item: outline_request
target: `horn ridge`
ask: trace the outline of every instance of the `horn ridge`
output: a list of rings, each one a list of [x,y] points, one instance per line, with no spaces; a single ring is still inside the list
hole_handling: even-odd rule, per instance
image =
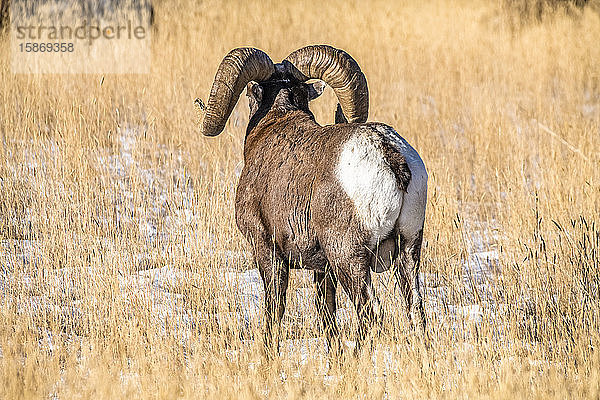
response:
[[[368,88],[366,79],[357,62],[346,52],[328,45],[310,45],[292,52],[285,60],[294,66],[290,72],[297,79],[303,81],[310,79],[321,79],[333,88],[343,111],[350,122],[366,122],[368,115]]]
[[[209,136],[216,136],[222,132],[228,119],[244,88],[250,81],[262,81],[268,79],[276,70],[269,56],[261,50],[249,47],[232,49],[222,60],[216,72],[207,103],[205,115],[201,127],[202,134]]]

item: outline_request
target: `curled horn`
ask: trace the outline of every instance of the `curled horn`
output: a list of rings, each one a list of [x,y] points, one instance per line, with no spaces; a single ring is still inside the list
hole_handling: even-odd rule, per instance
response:
[[[229,117],[242,91],[250,81],[262,81],[268,79],[275,70],[273,63],[267,54],[257,48],[237,48],[232,50],[227,54],[218,67],[204,112],[204,117],[201,127],[202,134],[209,136],[217,136],[222,132]],[[197,105],[202,110],[201,101]]]
[[[327,83],[335,92],[342,110],[349,122],[365,122],[368,116],[369,98],[366,79],[356,61],[345,51],[326,45],[315,45],[303,47],[291,53],[285,60],[293,66],[290,71],[295,78],[302,81],[310,79],[320,79]]]

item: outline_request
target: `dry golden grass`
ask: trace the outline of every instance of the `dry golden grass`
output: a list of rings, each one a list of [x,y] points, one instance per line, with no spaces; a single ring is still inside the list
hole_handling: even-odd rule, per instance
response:
[[[7,37],[0,42],[0,398],[312,398],[323,396],[341,398],[598,398],[600,394],[600,77],[600,17],[590,10],[553,16],[515,29],[508,9],[492,2],[351,2],[203,2],[181,1],[156,4],[157,29],[153,34],[152,75],[12,75]],[[217,65],[230,48],[247,45],[262,48],[277,62],[299,46],[323,42],[347,50],[360,64],[367,77],[371,94],[370,120],[392,124],[421,154],[431,175],[422,266],[432,347],[426,351],[409,331],[389,276],[378,277],[378,291],[387,312],[384,331],[361,356],[330,365],[315,324],[309,275],[293,273],[281,356],[271,364],[262,361],[255,312],[248,312],[248,325],[240,319],[248,292],[242,271],[251,268],[246,244],[234,226],[233,201],[248,114],[245,98],[238,104],[224,133],[216,139],[199,138],[193,106],[194,97],[207,95]],[[331,91],[311,105],[320,123],[333,123],[334,97]],[[355,318],[342,292],[342,330],[347,341],[352,340]]]

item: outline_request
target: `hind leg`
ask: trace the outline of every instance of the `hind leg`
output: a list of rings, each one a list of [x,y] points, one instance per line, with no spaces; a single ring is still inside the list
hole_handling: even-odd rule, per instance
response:
[[[420,257],[423,231],[421,229],[414,237],[408,238],[401,234],[400,237],[400,259],[395,271],[395,275],[401,290],[405,298],[411,324],[416,324],[424,333],[426,322],[421,292],[419,272],[420,268]]]
[[[238,228],[252,246],[254,260],[259,270],[264,285],[265,295],[264,336],[264,345],[267,357],[279,354],[279,341],[280,325],[285,309],[286,298],[289,276],[289,265],[276,243],[273,234],[264,226],[259,205],[255,199],[242,190],[238,190],[236,194],[235,215]],[[239,186],[242,186],[245,175],[241,174]]]
[[[382,311],[372,286],[370,271],[371,258],[366,252],[358,251],[353,254],[347,255],[337,258],[330,258],[338,260],[335,265],[335,271],[339,281],[354,305],[358,316],[358,326],[357,349],[358,350],[372,326],[378,327],[382,319]]]
[[[324,272],[314,271],[314,279],[316,286],[316,305],[319,316],[321,320],[321,324],[324,331],[328,346],[330,350],[338,351],[340,349],[339,336],[339,332],[336,320],[336,298],[337,280],[333,275],[331,271]]]
[[[403,298],[406,309],[408,322],[412,325],[412,320],[411,313],[413,301],[413,295],[411,286],[411,278],[407,270],[407,265],[410,269],[410,264],[407,260],[406,241],[400,234],[400,238],[402,250],[398,247],[399,236],[395,231],[394,234],[382,242],[378,247],[371,269],[375,272],[381,272],[385,271],[391,267]]]
[[[265,293],[264,338],[265,349],[267,357],[271,358],[279,353],[280,325],[285,310],[286,296],[289,278],[289,266],[280,253],[279,249],[275,246],[262,236],[255,240],[254,247],[254,255],[261,276],[263,281]]]
[[[403,298],[408,320],[411,326],[412,324],[411,310],[412,308],[412,294],[411,285],[409,277],[405,268],[406,264],[405,258],[404,254],[401,254],[396,261],[394,265],[394,270],[393,270],[396,281],[400,289]]]

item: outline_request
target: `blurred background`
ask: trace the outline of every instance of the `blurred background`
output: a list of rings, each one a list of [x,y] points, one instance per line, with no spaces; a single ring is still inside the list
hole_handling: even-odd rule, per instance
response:
[[[225,398],[345,396],[427,398],[484,397],[597,398],[600,393],[600,226],[600,21],[598,1],[333,1],[329,2],[231,1],[156,1],[152,3],[150,74],[12,74],[7,0],[2,0],[0,51],[0,397],[5,398],[194,398],[218,395]],[[328,356],[316,322],[311,274],[295,270],[291,279],[280,360],[265,365],[260,348],[261,282],[250,258],[249,247],[235,226],[233,204],[248,117],[247,99],[242,95],[222,135],[216,138],[200,137],[193,99],[206,99],[219,62],[232,47],[251,46],[264,50],[276,63],[307,44],[328,44],[345,50],[354,57],[367,77],[370,93],[370,120],[392,125],[421,155],[430,173],[422,273],[431,342],[428,348],[409,330],[394,282],[388,274],[377,275],[377,292],[387,313],[383,331],[361,355],[335,364]],[[352,348],[356,319],[344,292],[339,290],[339,320],[346,344]],[[333,124],[336,101],[331,88],[310,105],[319,124]]]

